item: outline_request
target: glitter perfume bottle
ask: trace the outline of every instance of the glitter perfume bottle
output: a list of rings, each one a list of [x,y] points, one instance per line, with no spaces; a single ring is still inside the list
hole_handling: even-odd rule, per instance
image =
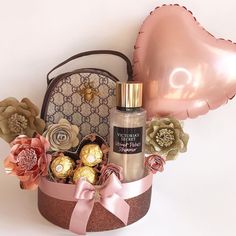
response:
[[[132,82],[118,82],[116,85],[116,91],[117,107],[111,111],[110,124],[110,143],[109,162],[117,164],[123,168],[124,182],[129,182],[134,181],[140,179],[144,176],[144,155],[145,135],[146,115],[146,111],[142,107],[142,83]]]

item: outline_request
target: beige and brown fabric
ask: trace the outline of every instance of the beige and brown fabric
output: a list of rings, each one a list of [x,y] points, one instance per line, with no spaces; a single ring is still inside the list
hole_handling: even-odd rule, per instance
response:
[[[109,141],[109,120],[110,110],[114,107],[116,102],[115,91],[116,82],[119,80],[110,73],[104,70],[95,68],[82,68],[74,71],[61,74],[51,80],[49,76],[52,72],[69,62],[82,57],[100,54],[104,54],[121,57],[126,63],[127,68],[128,80],[132,80],[132,66],[130,60],[123,54],[119,52],[111,50],[96,50],[94,51],[88,51],[77,54],[69,58],[52,69],[47,75],[48,88],[45,96],[41,114],[41,116],[45,121],[47,126],[51,124],[57,123],[63,118],[69,121],[70,123],[79,127],[79,137],[80,141],[85,136],[91,133],[96,133],[107,141]]]

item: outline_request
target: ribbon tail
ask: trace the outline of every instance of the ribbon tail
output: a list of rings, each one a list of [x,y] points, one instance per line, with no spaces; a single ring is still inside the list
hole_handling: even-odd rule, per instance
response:
[[[122,198],[118,195],[117,194],[113,194],[112,196],[102,199],[100,203],[109,211],[118,218],[126,225],[128,224],[128,221],[130,208],[129,204]]]
[[[69,227],[70,231],[82,236],[82,235],[86,235],[86,230],[87,224],[93,208],[95,200],[94,202],[93,198],[92,200],[80,200],[80,198],[77,202],[72,214]]]

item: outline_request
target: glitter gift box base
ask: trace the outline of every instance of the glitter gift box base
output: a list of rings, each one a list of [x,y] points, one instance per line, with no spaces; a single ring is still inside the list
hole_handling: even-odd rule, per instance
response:
[[[44,191],[40,185],[38,193],[38,207],[40,212],[47,220],[56,225],[66,229],[69,229],[72,213],[75,207],[76,203],[75,201],[69,201],[60,199],[60,197],[57,198],[55,197],[58,193],[52,195]],[[87,232],[94,232],[111,230],[123,227],[126,225],[118,218],[106,209],[99,203],[95,202],[94,206],[87,225]],[[144,192],[134,197],[125,199],[125,201],[129,204],[130,208],[129,216],[128,221],[128,225],[133,223],[145,216],[149,209],[151,200],[151,194],[152,190],[151,183],[152,180],[149,180],[150,184]],[[64,185],[63,188],[68,188],[73,187],[70,185]],[[70,189],[66,192],[70,192]],[[52,183],[58,185],[57,183]]]

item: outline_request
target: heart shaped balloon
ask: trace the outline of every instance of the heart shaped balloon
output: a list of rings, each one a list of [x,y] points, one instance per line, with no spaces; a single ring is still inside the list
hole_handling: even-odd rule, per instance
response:
[[[236,94],[236,45],[230,41],[221,39],[217,39],[200,26],[190,11],[185,8],[178,5],[166,5],[157,8],[147,17],[142,26],[136,42],[134,54],[134,79],[144,83],[144,106],[148,113],[149,119],[155,115],[164,116],[173,116],[178,119],[193,118],[206,113],[211,109],[215,109],[226,102]]]

